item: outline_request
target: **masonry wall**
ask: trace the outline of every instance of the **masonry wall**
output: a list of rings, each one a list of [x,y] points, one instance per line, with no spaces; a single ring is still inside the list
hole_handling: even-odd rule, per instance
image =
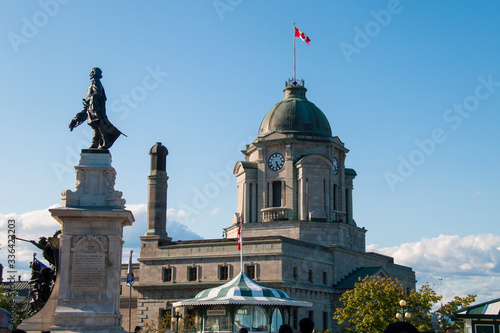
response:
[[[339,292],[333,286],[359,267],[381,267],[392,274],[410,279],[415,276],[411,268],[395,265],[390,257],[370,253],[358,252],[335,246],[324,246],[279,236],[255,237],[251,238],[247,231],[247,238],[243,240],[244,265],[255,265],[256,269],[255,281],[268,287],[284,290],[290,297],[314,303],[312,308],[299,308],[298,319],[312,315],[318,329],[328,328],[332,331],[336,326],[332,319],[335,308],[335,301],[339,296]],[[140,257],[141,280],[134,287],[137,293],[137,308],[136,313],[137,323],[142,326],[146,322],[156,320],[162,311],[171,311],[173,303],[180,300],[192,298],[200,291],[220,285],[234,278],[240,272],[240,256],[235,239],[209,240],[177,242],[172,244],[158,247],[154,257]],[[172,281],[162,281],[162,269],[169,267],[174,270]],[[223,280],[219,278],[218,269],[222,264],[230,267],[228,278]],[[198,274],[196,281],[188,281],[187,273],[188,267],[197,267]]]

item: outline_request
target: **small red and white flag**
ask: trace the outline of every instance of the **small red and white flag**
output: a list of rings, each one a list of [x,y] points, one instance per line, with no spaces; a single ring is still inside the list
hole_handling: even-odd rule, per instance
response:
[[[238,250],[241,251],[241,234],[242,222],[240,222],[238,231],[237,236],[238,234]]]
[[[295,32],[295,37],[299,37],[300,38],[309,45],[310,41],[310,39],[306,34],[295,27],[294,26]]]

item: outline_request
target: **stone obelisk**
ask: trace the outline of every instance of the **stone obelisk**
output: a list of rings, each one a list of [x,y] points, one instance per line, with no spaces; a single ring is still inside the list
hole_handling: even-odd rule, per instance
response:
[[[107,149],[83,149],[79,163],[76,167],[76,180],[75,191],[68,190],[62,191],[62,207],[50,209],[50,213],[63,226],[60,238],[59,263],[56,284],[49,300],[39,313],[23,322],[19,328],[33,332],[48,330],[52,332],[124,332],[121,326],[121,316],[119,312],[120,288],[120,274],[123,238],[123,227],[132,225],[134,218],[131,212],[124,209],[125,201],[122,197],[122,193],[114,189],[116,172],[111,165],[111,155]]]

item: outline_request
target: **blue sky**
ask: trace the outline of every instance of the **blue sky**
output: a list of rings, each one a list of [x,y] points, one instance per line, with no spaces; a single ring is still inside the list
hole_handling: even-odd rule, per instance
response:
[[[102,68],[109,120],[129,137],[120,137],[110,151],[117,174],[116,188],[140,216],[147,197],[148,151],[158,140],[167,146],[169,233],[176,238],[190,237],[217,238],[230,223],[236,208],[236,189],[231,167],[244,156],[239,151],[257,136],[259,125],[268,110],[283,98],[284,81],[293,75],[293,22],[312,39],[309,46],[297,39],[297,78],[304,78],[308,97],[327,115],[333,131],[350,150],[345,165],[358,171],[354,184],[354,217],[358,225],[366,227],[368,248],[395,255],[397,262],[414,266],[422,281],[442,278],[450,287],[457,276],[482,277],[498,285],[500,233],[498,128],[500,121],[500,52],[498,15],[500,2],[428,1],[271,1],[226,0],[206,1],[92,2],[45,0],[37,2],[0,2],[0,96],[2,105],[0,185],[1,232],[5,231],[7,218],[18,218],[20,232],[33,237],[38,233],[50,234],[57,225],[25,226],[30,216],[51,219],[42,213],[49,207],[60,202],[60,191],[73,188],[79,151],[90,146],[90,129],[85,124],[69,132],[67,125],[79,110],[89,82],[88,74],[94,65]],[[443,271],[427,272],[424,259],[430,253],[401,252],[405,244],[428,245],[446,241],[441,253],[456,253],[455,261],[443,256],[443,262],[455,262],[464,269],[458,273]],[[139,241],[136,235],[145,233],[145,220],[140,218],[126,235],[125,248],[135,248]],[[470,245],[461,250],[473,252],[481,241],[489,246],[471,259],[452,246]],[[486,264],[479,267],[465,265],[469,260]]]

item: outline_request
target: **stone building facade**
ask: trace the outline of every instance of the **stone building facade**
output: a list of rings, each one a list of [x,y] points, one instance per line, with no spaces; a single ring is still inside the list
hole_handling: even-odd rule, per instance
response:
[[[152,163],[149,177],[148,228],[141,240],[140,266],[135,275],[139,277],[133,287],[135,311],[131,315],[139,326],[171,310],[173,302],[194,297],[199,291],[220,285],[236,276],[240,270],[240,253],[236,245],[240,223],[243,242],[243,269],[247,275],[265,286],[285,291],[290,297],[314,303],[312,308],[296,310],[291,319],[292,328],[298,330],[298,319],[308,316],[314,320],[317,329],[335,331],[339,330],[332,318],[341,293],[353,287],[357,278],[369,275],[398,278],[408,288],[415,288],[415,273],[411,268],[395,264],[393,258],[365,251],[365,228],[357,226],[353,216],[352,190],[356,172],[345,166],[347,149],[339,138],[332,135],[330,124],[322,111],[306,98],[306,89],[302,83],[290,82],[284,89],[285,97],[268,112],[261,124],[258,136],[243,152],[245,159],[236,163],[234,170],[237,182],[237,208],[233,220],[225,230],[225,238],[187,241],[172,241],[165,226],[167,177],[165,160],[168,152],[159,142],[151,149]],[[122,307],[123,314],[128,317],[128,308]],[[128,292],[122,292],[122,298],[128,297]]]

